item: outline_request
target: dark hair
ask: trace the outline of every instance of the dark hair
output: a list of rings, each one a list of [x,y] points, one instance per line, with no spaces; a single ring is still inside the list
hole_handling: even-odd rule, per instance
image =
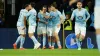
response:
[[[54,3],[52,4],[50,5],[54,7],[57,8],[57,4],[56,3]]]
[[[35,7],[35,2],[31,2],[30,5],[33,7]]]
[[[25,8],[29,6],[29,4],[27,4],[23,7]]]
[[[47,8],[47,7],[48,6],[44,5],[42,6],[41,6],[40,10],[42,10],[44,8],[48,9]]]
[[[81,1],[77,1],[78,4],[79,2],[83,4]]]
[[[47,6],[45,5],[41,8],[47,8]]]
[[[48,5],[48,8],[52,7],[50,6],[52,5]]]

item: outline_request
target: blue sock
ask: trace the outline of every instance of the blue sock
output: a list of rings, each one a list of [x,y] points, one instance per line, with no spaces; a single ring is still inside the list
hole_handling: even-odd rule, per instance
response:
[[[57,45],[60,46],[61,46],[61,45],[60,41],[57,41]]]
[[[46,44],[46,36],[43,36],[43,48]]]
[[[49,46],[50,48],[51,46],[51,42],[48,42]]]
[[[21,37],[20,46],[20,48],[23,48],[24,40],[25,42],[25,37]]]
[[[99,51],[100,51],[100,34],[98,34],[97,36],[96,34],[97,43]]]
[[[19,36],[16,41],[15,43],[16,45],[20,42],[21,38],[21,36]]]
[[[80,40],[76,38],[76,41],[78,48],[81,48]]]
[[[55,42],[52,42],[52,46],[54,47],[55,46]]]
[[[35,37],[33,35],[31,38],[34,43],[35,44],[39,43]]]

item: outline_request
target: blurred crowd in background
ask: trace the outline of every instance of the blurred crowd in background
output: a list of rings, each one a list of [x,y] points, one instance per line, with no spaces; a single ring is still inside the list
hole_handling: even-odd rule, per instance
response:
[[[66,19],[64,23],[64,29],[67,30],[74,30],[73,26],[74,28],[74,20],[73,22],[71,21],[70,20],[71,15],[73,10],[77,8],[76,6],[76,2],[74,1],[81,1],[83,4],[83,8],[86,8],[90,14],[91,16],[87,23],[87,30],[92,31],[96,30],[94,28],[94,2],[95,4],[94,0],[34,0],[36,3],[35,10],[36,8],[37,12],[41,9],[39,8],[43,6],[41,5],[47,5],[47,6],[51,4],[52,3],[56,3],[57,5],[58,10],[60,10],[62,12],[64,10],[66,17]],[[11,27],[16,28],[15,25],[16,27],[16,23],[18,18],[19,12],[22,6],[21,5],[26,3],[29,2],[33,2],[33,0],[25,0],[27,1],[23,0],[16,0],[16,11],[15,9],[16,13],[16,16],[14,17],[13,18],[16,18],[13,23],[14,24],[10,23],[12,22],[10,21],[14,19],[9,20],[11,19],[7,19],[5,21],[4,17],[5,19],[4,14],[4,8],[3,10],[4,6],[4,5],[2,1],[0,0],[0,27],[3,28],[6,26],[10,27],[9,26],[9,25],[7,24],[12,24],[11,26]],[[8,14],[6,13],[7,16],[10,14],[8,12]],[[7,13],[9,10],[9,9],[6,11]],[[9,17],[7,17],[5,18],[9,18]],[[10,18],[11,18],[13,17],[10,17]],[[19,2],[21,3],[18,3]],[[9,21],[11,22],[8,22]]]

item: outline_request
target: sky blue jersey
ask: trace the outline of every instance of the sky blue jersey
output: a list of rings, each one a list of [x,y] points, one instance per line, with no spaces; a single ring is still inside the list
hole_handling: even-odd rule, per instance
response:
[[[87,21],[90,17],[90,15],[86,9],[82,8],[79,12],[79,9],[75,9],[72,14],[71,19],[72,21],[75,17],[75,23],[79,23],[78,24],[86,26],[86,19]]]
[[[41,20],[38,22],[38,26],[41,27],[46,27],[45,21],[46,22],[47,22],[47,18],[46,20],[45,16],[49,16],[51,15],[47,12],[44,14],[43,15],[40,11],[38,14],[38,18]]]
[[[26,15],[27,18],[28,16],[27,20],[29,21],[29,26],[36,26],[36,17],[37,13],[35,9],[31,9]]]
[[[61,15],[62,16],[61,12],[57,10],[58,11],[53,12],[55,11],[50,12],[50,17],[52,18],[52,22],[53,26],[56,26],[61,23],[60,20]]]
[[[48,20],[47,18],[48,25],[47,23],[47,27],[53,27],[52,18],[50,15],[51,12],[52,14],[52,10],[50,13],[49,11],[49,16],[50,16]]]
[[[24,16],[29,12],[25,9],[21,9],[20,12],[19,17],[17,22],[17,26],[24,26]]]

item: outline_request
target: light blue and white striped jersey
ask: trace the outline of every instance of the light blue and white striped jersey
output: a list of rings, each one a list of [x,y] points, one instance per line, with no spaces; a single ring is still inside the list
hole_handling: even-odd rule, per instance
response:
[[[36,17],[37,13],[35,9],[31,9],[26,15],[27,18],[28,16],[27,20],[29,21],[29,26],[36,26]]]
[[[61,12],[57,10],[58,11],[53,12],[55,11],[50,12],[50,17],[51,15],[52,19],[53,26],[56,26],[61,23],[60,18],[62,16]]]
[[[100,0],[95,0],[95,7],[100,7]]]
[[[87,21],[90,17],[90,15],[86,9],[82,8],[79,12],[79,9],[75,9],[72,14],[71,19],[72,21],[75,17],[75,23],[77,23],[83,26],[83,25],[86,26],[86,19]]]
[[[41,14],[41,12],[39,12],[38,14],[38,18],[41,20],[38,22],[38,26],[41,27],[46,27],[46,24],[42,22],[46,22],[48,20],[43,16],[50,16],[50,15],[47,11],[45,14]]]
[[[17,26],[24,26],[24,16],[29,12],[25,9],[21,9],[20,12],[19,17],[17,22]]]

